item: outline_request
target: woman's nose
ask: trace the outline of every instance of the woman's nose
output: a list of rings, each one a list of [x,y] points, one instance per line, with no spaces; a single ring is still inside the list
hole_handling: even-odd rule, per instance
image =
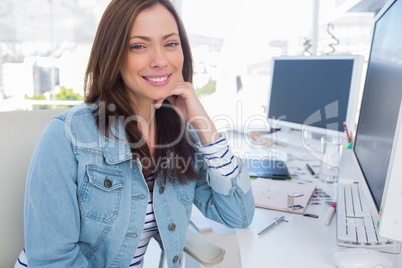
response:
[[[163,68],[167,67],[168,63],[167,59],[164,52],[162,48],[155,48],[152,55],[152,60],[151,64],[153,68]]]

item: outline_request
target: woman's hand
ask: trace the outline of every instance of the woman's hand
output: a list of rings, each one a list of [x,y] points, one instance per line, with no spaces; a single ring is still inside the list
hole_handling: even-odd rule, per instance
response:
[[[216,128],[214,124],[206,112],[204,108],[195,93],[193,86],[190,82],[185,82],[182,76],[172,90],[171,95],[166,98],[170,103],[177,111],[180,116],[184,117],[184,120],[192,125],[195,130],[201,141],[202,145],[206,145],[211,143],[217,140],[220,136],[217,132]],[[155,105],[156,109],[160,108],[164,100],[165,99],[160,99],[162,100],[157,100]]]

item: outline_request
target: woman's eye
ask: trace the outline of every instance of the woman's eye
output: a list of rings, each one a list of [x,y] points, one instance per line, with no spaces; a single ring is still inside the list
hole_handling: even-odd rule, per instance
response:
[[[166,45],[168,47],[174,47],[179,45],[179,43],[177,42],[171,42]]]
[[[131,48],[134,49],[143,49],[144,47],[145,46],[138,44],[134,44],[136,45],[132,45]]]

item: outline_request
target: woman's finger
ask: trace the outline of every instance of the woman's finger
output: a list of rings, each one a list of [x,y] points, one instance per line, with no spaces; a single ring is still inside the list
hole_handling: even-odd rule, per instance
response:
[[[155,104],[155,108],[158,109],[161,107],[164,100],[165,99],[159,99],[161,100],[157,100]]]

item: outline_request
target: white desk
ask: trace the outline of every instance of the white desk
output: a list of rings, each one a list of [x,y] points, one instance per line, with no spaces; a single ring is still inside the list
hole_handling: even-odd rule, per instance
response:
[[[329,225],[324,225],[322,220],[328,208],[328,205],[309,205],[306,209],[305,213],[317,214],[320,218],[311,218],[296,214],[257,208],[255,214],[253,221],[249,228],[236,230],[242,267],[246,268],[275,267],[318,267],[322,268],[329,267],[335,267],[333,259],[334,254],[339,251],[345,248],[336,245],[336,217],[335,215]],[[336,201],[336,185],[322,183],[317,180],[317,187],[324,191]],[[271,222],[276,218],[284,215],[287,222],[282,223],[260,236],[257,234],[262,230]],[[400,255],[387,254],[394,262],[394,267],[402,267],[402,261]],[[348,158],[352,152],[349,150],[344,150],[342,157],[342,161],[349,161]],[[300,169],[305,168],[305,162],[300,161]],[[340,181],[344,181],[341,171]],[[288,148],[292,151],[296,148]],[[309,176],[314,180],[313,176]],[[293,165],[294,163],[288,162]]]
[[[237,229],[237,236],[240,252],[242,267],[318,267],[322,268],[327,267],[334,267],[332,259],[335,252],[341,250],[336,244],[336,222],[334,217],[329,225],[324,225],[321,220],[325,214],[327,206],[310,206],[306,208],[306,213],[316,214],[320,218],[311,218],[296,214],[256,208],[255,215],[252,223],[248,229]],[[284,222],[259,237],[258,232],[265,228],[273,219],[283,215],[288,222]],[[322,187],[323,190],[327,191]]]

